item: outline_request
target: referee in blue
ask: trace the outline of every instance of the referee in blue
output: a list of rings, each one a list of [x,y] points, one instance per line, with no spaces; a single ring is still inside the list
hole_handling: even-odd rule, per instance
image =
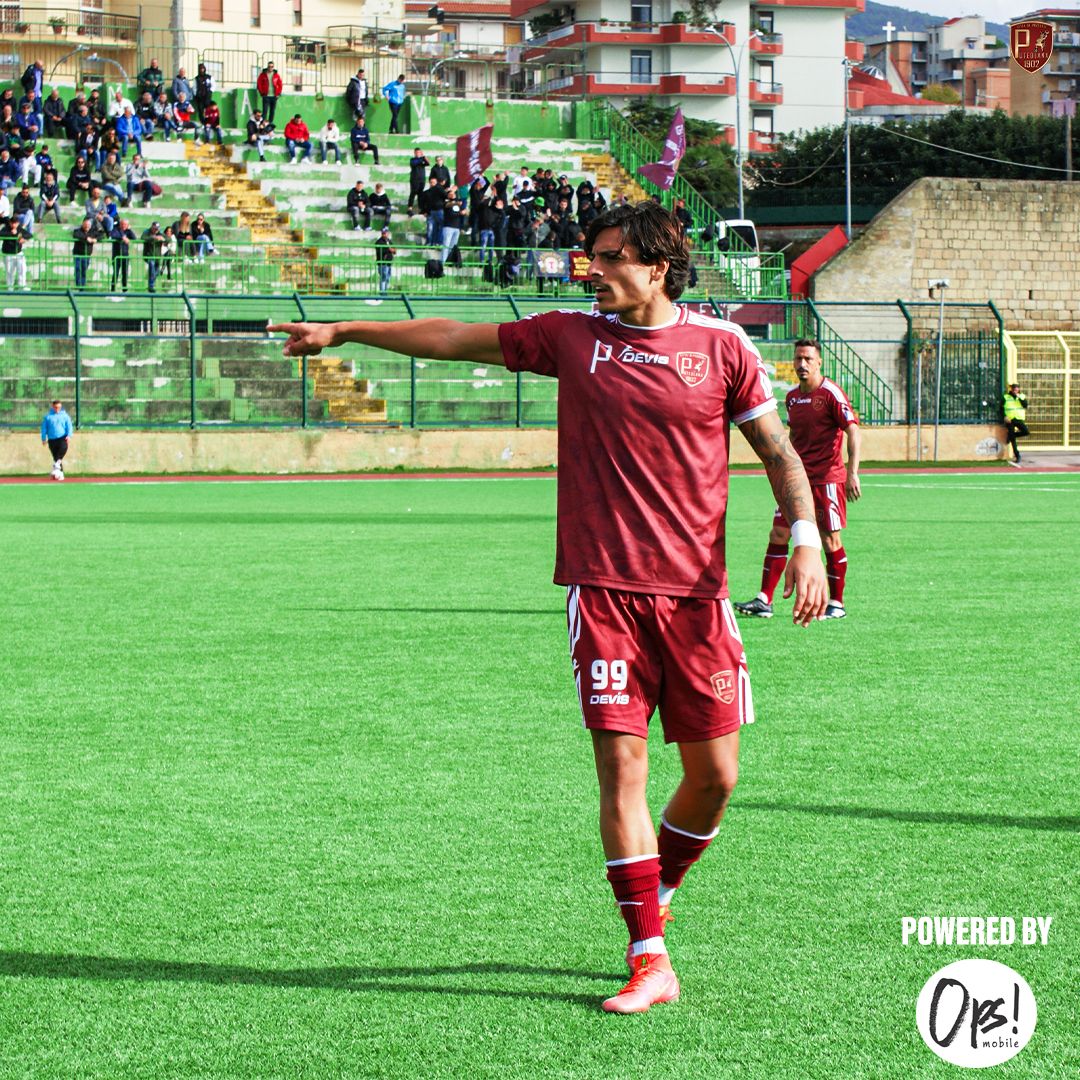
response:
[[[64,474],[63,467],[63,459],[67,452],[73,432],[73,426],[69,414],[64,410],[62,402],[58,399],[52,401],[50,411],[45,414],[41,427],[41,437],[43,445],[47,443],[53,460],[53,472],[60,474],[56,477],[61,480]]]

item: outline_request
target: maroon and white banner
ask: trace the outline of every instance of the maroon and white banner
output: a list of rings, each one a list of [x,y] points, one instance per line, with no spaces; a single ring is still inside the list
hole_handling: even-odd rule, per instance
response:
[[[459,136],[456,143],[456,183],[460,186],[468,185],[492,164],[491,142],[493,125],[486,125],[480,128]]]
[[[636,172],[663,189],[669,189],[672,185],[676,171],[686,149],[685,125],[681,108],[677,108],[665,140],[663,153],[660,162],[640,166]]]

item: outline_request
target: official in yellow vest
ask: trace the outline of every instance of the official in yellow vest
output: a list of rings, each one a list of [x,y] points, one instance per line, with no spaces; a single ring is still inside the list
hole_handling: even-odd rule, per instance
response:
[[[1013,458],[1009,463],[1018,467],[1021,459],[1017,444],[1017,437],[1027,437],[1030,433],[1025,421],[1027,404],[1027,398],[1021,391],[1019,384],[1011,383],[1003,397],[1002,414],[1006,430],[1006,438],[1012,450]]]

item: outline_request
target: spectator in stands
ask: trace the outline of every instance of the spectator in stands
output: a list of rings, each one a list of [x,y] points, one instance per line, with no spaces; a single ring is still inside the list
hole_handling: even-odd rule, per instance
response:
[[[469,217],[471,232],[471,242],[474,247],[480,243],[480,234],[482,226],[481,206],[491,197],[490,186],[485,178],[481,175],[473,179],[468,191]]]
[[[672,212],[677,219],[684,235],[688,235],[693,226],[693,220],[692,216],[686,207],[684,198],[680,197],[675,200],[675,205]]]
[[[391,221],[392,206],[389,197],[384,191],[384,185],[376,182],[374,191],[368,200],[373,216],[382,218],[384,225],[388,227]]]
[[[173,105],[173,112],[178,131],[178,138],[182,139],[184,131],[192,131],[196,132],[195,142],[199,143],[196,123],[194,117],[194,108],[189,98],[182,91]]]
[[[47,213],[53,213],[58,224],[61,222],[60,207],[60,191],[57,174],[54,169],[46,169],[40,190],[40,200],[37,206],[36,215],[38,221],[42,221]]]
[[[145,208],[151,204],[153,193],[153,183],[150,177],[149,170],[141,155],[136,152],[132,161],[127,167],[127,204],[131,205],[136,189],[142,194],[142,204]]]
[[[247,142],[257,148],[259,161],[265,162],[265,146],[273,138],[274,126],[263,117],[261,110],[255,109],[247,123]]]
[[[350,133],[350,141],[354,163],[358,165],[361,153],[368,151],[372,152],[374,164],[379,166],[379,151],[377,146],[371,142],[370,135],[363,114],[358,114]]]
[[[528,226],[528,219],[521,205],[520,196],[513,195],[507,211],[507,233],[506,246],[510,248],[520,248],[523,244],[525,233]]]
[[[354,231],[366,230],[370,228],[372,214],[362,180],[357,180],[354,187],[347,192],[347,210],[351,218]]]
[[[116,291],[118,279],[121,283],[123,292],[128,292],[131,251],[131,243],[137,240],[136,234],[131,228],[128,220],[124,218],[113,223],[109,238],[112,244],[111,257],[111,291]]]
[[[39,185],[43,171],[43,166],[38,162],[34,146],[24,146],[18,160],[20,181],[29,183],[33,185]]]
[[[426,176],[430,163],[418,146],[414,151],[413,155],[409,162],[410,172],[410,192],[406,211],[412,213],[414,202],[419,199],[425,187]]]
[[[211,226],[206,220],[204,214],[199,212],[192,226],[192,237],[196,253],[196,261],[200,263],[204,262],[206,254],[211,254],[215,251]]]
[[[391,275],[391,265],[396,253],[390,242],[390,232],[388,226],[383,226],[379,236],[375,243],[375,254],[379,285],[379,293],[384,295],[388,291]]]
[[[350,78],[345,93],[346,100],[353,114],[365,114],[367,110],[369,99],[368,81],[366,77],[365,70],[361,67],[354,76]]]
[[[147,266],[148,291],[152,293],[156,292],[156,281],[161,269],[161,261],[166,245],[166,240],[161,231],[159,222],[154,221],[142,235],[143,249],[143,256]]]
[[[180,95],[183,94],[185,99],[190,102],[193,101],[193,90],[187,78],[185,69],[181,67],[172,81],[171,88],[171,97],[174,102],[180,99]]]
[[[97,184],[92,184],[88,194],[88,198],[84,204],[84,216],[93,218],[104,209],[104,200],[101,188]]]
[[[19,161],[13,157],[9,149],[5,148],[0,149],[0,190],[6,191],[20,182],[21,167]]]
[[[94,221],[90,218],[84,218],[77,229],[72,234],[74,243],[73,251],[76,288],[85,288],[90,260],[94,252],[94,247],[99,237]]]
[[[205,123],[205,111],[208,105],[212,103],[214,87],[212,77],[208,72],[205,64],[199,63],[196,76],[193,101],[200,123]]]
[[[479,227],[478,231],[480,248],[479,257],[481,262],[491,263],[493,258],[493,249],[495,245],[495,229],[497,218],[501,216],[501,209],[497,208],[493,199],[482,199],[478,205],[477,216]]]
[[[195,253],[194,248],[191,216],[189,212],[183,211],[177,221],[171,226],[172,234],[177,241],[179,255],[184,258],[193,258]]]
[[[398,116],[406,97],[405,80],[405,75],[401,73],[396,80],[388,83],[383,87],[382,92],[388,103],[391,114],[389,133],[398,133]]]
[[[120,142],[120,154],[121,158],[125,157],[128,143],[133,142],[135,146],[136,154],[141,156],[142,142],[142,128],[130,107],[125,107],[124,113],[115,120],[115,129]]]
[[[29,184],[24,183],[12,201],[12,216],[26,231],[29,236],[33,236],[33,224],[35,220],[36,203],[33,197]]]
[[[74,152],[83,156],[91,167],[99,169],[101,164],[101,157],[99,153],[99,132],[95,125],[88,123],[80,132],[74,143]]]
[[[172,104],[169,102],[167,93],[162,89],[154,103],[153,108],[156,124],[163,130],[165,141],[171,141],[172,133],[178,129]]]
[[[117,158],[120,158],[121,149],[121,145],[119,137],[116,132],[114,127],[107,126],[100,130],[100,135],[98,145],[98,149],[101,154],[103,159],[111,152],[116,154]]]
[[[46,137],[51,139],[60,137],[65,131],[64,119],[65,121],[66,109],[57,89],[54,87],[45,101],[43,106],[45,130]]]
[[[80,194],[88,195],[92,184],[92,176],[85,157],[78,155],[67,178],[66,185],[70,202],[74,203]]]
[[[286,124],[284,130],[284,137],[289,161],[293,162],[296,158],[297,149],[303,151],[300,161],[310,161],[311,157],[312,147],[309,129],[298,112]]]
[[[156,101],[166,93],[162,89],[156,97],[152,97],[149,92],[142,94],[135,108],[135,115],[141,130],[141,134],[144,139],[152,139],[157,121]]]
[[[588,227],[595,218],[599,216],[600,212],[592,199],[579,200],[580,207],[577,217],[577,222],[582,231],[587,232]]]
[[[132,102],[124,96],[121,90],[117,90],[114,94],[113,100],[109,104],[107,112],[109,120],[116,120],[124,114],[125,109],[131,109],[134,114],[134,106]],[[75,111],[75,102],[73,101],[69,106],[68,111],[70,113]]]
[[[513,249],[509,249],[504,252],[499,264],[495,276],[495,283],[501,287],[511,287],[518,284],[521,276],[521,257],[519,252]]]
[[[69,108],[65,121],[68,137],[75,142],[85,128],[94,126],[92,120],[89,116],[88,106],[85,101],[78,103],[74,110]]]
[[[161,257],[159,261],[159,270],[164,273],[167,279],[171,282],[173,267],[177,260],[178,242],[174,235],[172,226],[166,226],[162,234],[163,240],[161,251]]]
[[[200,112],[200,118],[203,124],[203,140],[209,144],[214,136],[219,146],[223,144],[223,135],[220,120],[220,110],[214,99],[204,104]]]
[[[531,179],[526,178],[518,193],[517,197],[521,208],[526,218],[527,223],[531,224],[536,212],[536,207],[535,202],[536,196]]]
[[[420,212],[426,214],[426,243],[430,245],[441,244],[444,225],[444,217],[446,193],[435,177],[431,176],[429,180],[429,185],[420,196],[419,203]]]
[[[0,249],[4,255],[7,291],[12,291],[16,288],[26,290],[26,263],[23,245],[30,239],[32,234],[14,217],[4,221],[0,233]]]
[[[339,145],[342,135],[340,130],[333,118],[329,118],[320,131],[318,136],[320,149],[320,163],[326,163],[328,150],[332,148],[335,156],[335,164],[341,164],[341,156]]]
[[[41,134],[41,126],[38,115],[33,111],[30,102],[24,102],[15,118],[17,129],[20,140],[23,144],[35,142]]]
[[[95,125],[100,130],[106,126],[108,121],[106,104],[101,97],[100,91],[96,88],[91,91],[87,100],[88,112]]]
[[[573,203],[574,193],[573,187],[569,184],[568,177],[564,174],[559,177],[557,183],[555,191],[556,205],[561,201],[565,200],[568,207],[572,207]]]
[[[261,97],[262,112],[268,122],[273,124],[277,101],[282,92],[283,84],[280,76],[274,68],[274,64],[270,61],[260,73],[256,82],[256,88]]]
[[[26,96],[41,102],[43,95],[44,63],[40,58],[30,64],[25,70],[20,81]],[[41,111],[35,108],[34,112]]]
[[[591,181],[586,177],[579,184],[576,190],[577,203],[577,207],[579,214],[586,202],[592,203],[595,198],[595,188]]]
[[[429,177],[435,179],[440,186],[445,189],[449,189],[451,182],[451,175],[449,169],[446,167],[444,157],[437,155],[435,165],[431,167]]]
[[[451,253],[458,244],[465,221],[465,210],[462,201],[455,195],[448,199],[445,204],[442,233],[441,261],[445,264],[449,259]]]
[[[152,101],[160,93],[164,82],[164,75],[157,60],[152,58],[148,66],[140,73],[138,91],[140,96],[149,92]]]

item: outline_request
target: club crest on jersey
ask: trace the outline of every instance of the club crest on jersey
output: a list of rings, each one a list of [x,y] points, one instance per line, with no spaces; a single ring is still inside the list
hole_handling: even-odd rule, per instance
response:
[[[604,343],[598,340],[594,345],[594,350],[590,369],[590,374],[595,373],[598,363],[611,361],[612,358],[613,348],[611,344]]]
[[[819,412],[824,410],[826,403],[825,398],[818,396],[811,399],[814,410]]]
[[[729,669],[711,675],[710,680],[713,690],[719,700],[725,705],[731,704],[735,697],[735,684],[733,671]]]
[[[696,387],[708,378],[710,359],[708,354],[696,352],[678,352],[675,358],[676,371],[685,383],[690,387]]]

